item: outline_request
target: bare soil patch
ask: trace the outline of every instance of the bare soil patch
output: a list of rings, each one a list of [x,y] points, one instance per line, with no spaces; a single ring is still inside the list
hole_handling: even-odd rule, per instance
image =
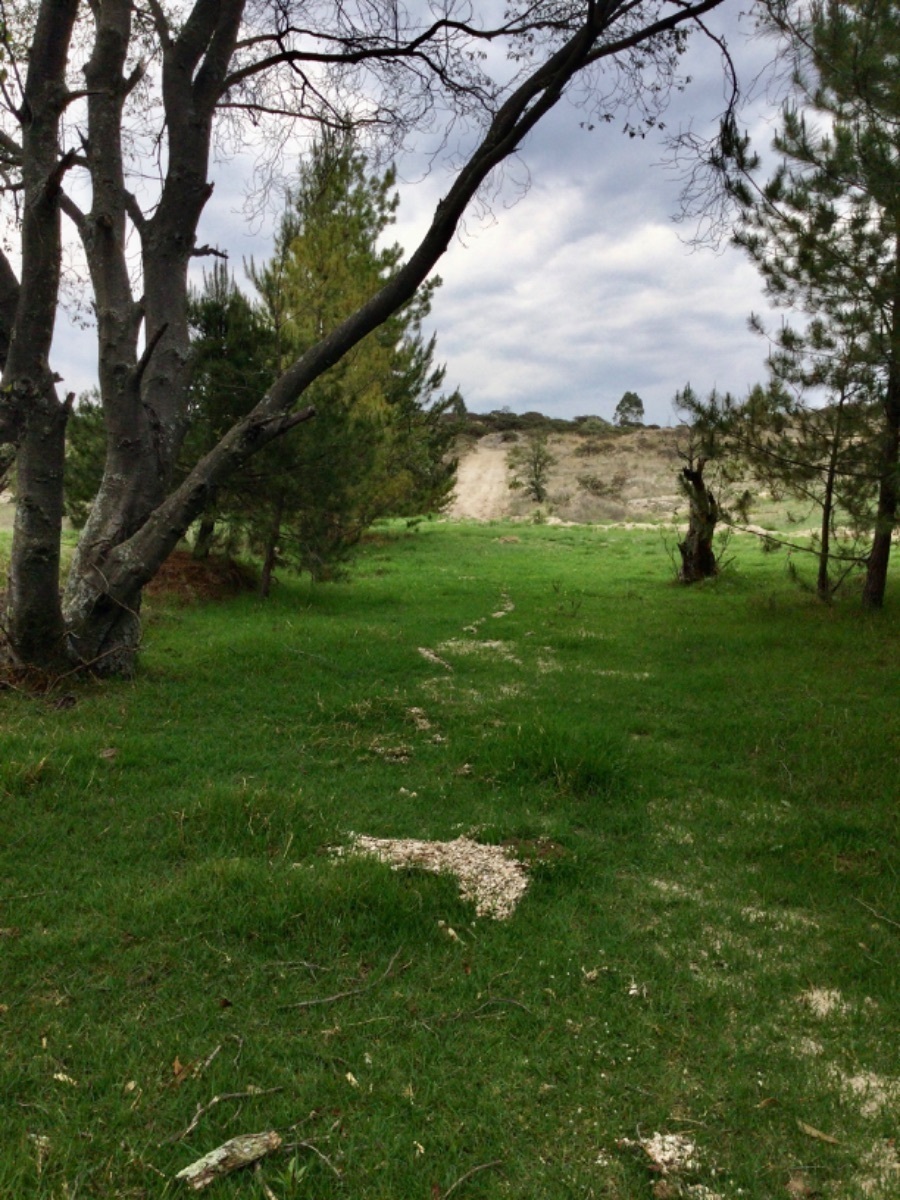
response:
[[[506,457],[510,446],[502,441],[501,435],[491,434],[482,438],[460,457],[457,473],[457,483],[448,515],[457,519],[492,520],[509,515],[512,505],[513,493],[509,490]]]
[[[212,556],[204,560],[195,560],[188,551],[175,551],[165,562],[153,580],[147,585],[146,594],[150,596],[164,596],[185,604],[225,599],[241,593],[255,590],[258,580],[256,573],[247,565],[225,558]]]

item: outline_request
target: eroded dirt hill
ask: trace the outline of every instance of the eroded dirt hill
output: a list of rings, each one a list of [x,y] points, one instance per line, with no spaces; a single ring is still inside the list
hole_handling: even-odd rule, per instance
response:
[[[547,445],[554,460],[547,477],[548,499],[539,505],[522,488],[510,489],[509,453],[528,436],[520,433],[493,433],[462,443],[455,497],[447,513],[454,518],[485,520],[533,517],[538,508],[544,517],[577,522],[614,522],[625,521],[657,523],[668,520],[684,505],[677,489],[677,478],[682,462],[677,451],[685,435],[677,429],[642,429],[624,433],[613,431],[598,437],[571,433],[550,434]]]

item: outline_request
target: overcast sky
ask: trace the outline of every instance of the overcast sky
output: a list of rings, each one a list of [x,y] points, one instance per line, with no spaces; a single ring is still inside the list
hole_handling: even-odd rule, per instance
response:
[[[647,422],[673,424],[672,398],[688,382],[703,395],[712,387],[741,393],[764,376],[765,344],[746,326],[751,311],[768,311],[757,273],[737,250],[690,249],[693,226],[673,223],[681,188],[676,174],[665,166],[662,141],[629,139],[616,122],[588,132],[580,126],[585,116],[565,101],[529,138],[489,216],[472,216],[437,268],[444,282],[435,296],[429,330],[437,333],[437,359],[447,364],[447,389],[459,387],[470,411],[504,408],[568,417],[592,413],[610,418],[624,390],[635,391],[643,398]],[[241,211],[242,169],[239,160],[218,177],[198,238],[226,248],[239,278],[246,256],[266,257],[276,216],[250,230]],[[691,124],[698,133],[712,130],[724,104],[722,74],[716,48],[696,38],[690,68],[695,80],[673,104],[666,118],[670,131]],[[447,176],[437,171],[423,177],[414,159],[398,163],[403,179],[395,239],[411,252],[447,184]],[[61,327],[54,362],[69,389],[80,391],[95,381],[94,331]],[[729,8],[729,42],[748,82],[771,49],[744,40]],[[769,137],[757,112],[756,132]],[[527,175],[531,181],[522,195],[521,180]]]

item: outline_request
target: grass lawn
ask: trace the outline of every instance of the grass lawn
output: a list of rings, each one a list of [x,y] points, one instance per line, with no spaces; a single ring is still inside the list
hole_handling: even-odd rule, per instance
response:
[[[581,527],[438,524],[385,530],[368,544],[348,584],[283,583],[268,604],[246,596],[210,607],[148,602],[141,672],[133,683],[63,683],[43,698],[0,690],[0,1093],[3,1097],[0,1198],[155,1197],[185,1193],[175,1173],[235,1135],[277,1130],[282,1149],[212,1185],[215,1197],[491,1200],[501,1197],[745,1200],[820,1196],[843,1200],[898,1197],[900,923],[897,807],[900,734],[900,578],[882,615],[865,618],[851,599],[826,609],[786,579],[783,560],[736,538],[736,566],[710,586],[677,588],[658,533]],[[357,835],[501,844],[527,866],[528,889],[507,920],[478,915],[451,877],[331,852]]]

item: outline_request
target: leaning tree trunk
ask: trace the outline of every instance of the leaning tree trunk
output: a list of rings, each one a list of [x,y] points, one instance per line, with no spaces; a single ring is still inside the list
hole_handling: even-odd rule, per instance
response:
[[[687,466],[681,470],[680,485],[689,502],[689,524],[685,539],[678,544],[682,562],[678,578],[685,583],[691,583],[717,575],[718,569],[716,556],[712,542],[719,514],[718,503],[712,491],[702,478],[706,459],[700,458],[695,467]]]

